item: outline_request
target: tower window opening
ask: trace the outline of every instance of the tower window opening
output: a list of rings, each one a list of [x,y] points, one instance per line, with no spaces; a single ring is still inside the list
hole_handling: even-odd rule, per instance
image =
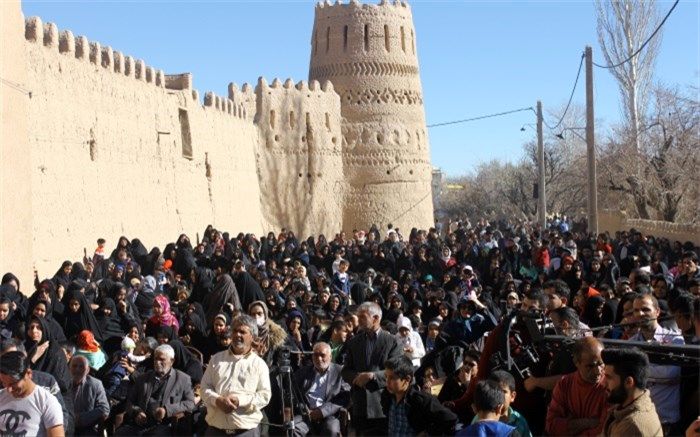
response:
[[[411,39],[412,51],[414,55],[416,53],[415,44],[414,32],[415,31],[411,30]]]
[[[275,117],[276,115],[274,110],[271,110],[270,113],[270,118],[269,123],[270,121],[270,126],[273,130],[275,127]]]
[[[191,134],[188,114],[187,110],[179,109],[179,119],[181,131],[182,150],[182,154],[184,158],[189,159],[193,159],[193,154]]]
[[[313,53],[315,54],[317,53],[318,45],[318,30],[314,31],[314,42]]]
[[[347,50],[348,42],[348,26],[346,25],[344,26],[343,39],[343,48],[345,52]]]
[[[364,29],[364,49],[365,51],[369,51],[369,25],[367,24],[365,24]]]
[[[400,29],[401,39],[401,44],[402,50],[405,54],[406,51],[405,38],[405,30],[403,26],[402,25]]]
[[[295,128],[295,118],[294,111],[290,111],[289,116],[289,124],[291,128]]]
[[[330,47],[330,27],[331,26],[327,27],[326,38],[326,52],[328,52]]]
[[[384,30],[385,44],[385,48],[387,52],[390,51],[390,40],[389,27],[388,25],[384,25]]]

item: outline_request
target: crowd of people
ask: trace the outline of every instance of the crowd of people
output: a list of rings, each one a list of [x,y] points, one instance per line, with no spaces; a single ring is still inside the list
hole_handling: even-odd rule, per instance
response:
[[[474,436],[590,435],[623,436],[700,435],[697,348],[677,362],[660,362],[664,346],[700,345],[700,273],[697,247],[691,242],[673,242],[632,230],[609,235],[572,232],[566,218],[553,218],[545,230],[525,221],[447,221],[427,230],[371,229],[300,239],[287,229],[261,237],[251,234],[232,235],[209,226],[195,244],[184,234],[163,247],[150,250],[138,239],[120,238],[111,253],[101,238],[94,253],[79,262],[65,261],[54,275],[27,285],[10,272],[2,276],[0,293],[0,436],[172,435],[381,435],[404,436],[423,434]],[[651,353],[644,344],[658,347]]]

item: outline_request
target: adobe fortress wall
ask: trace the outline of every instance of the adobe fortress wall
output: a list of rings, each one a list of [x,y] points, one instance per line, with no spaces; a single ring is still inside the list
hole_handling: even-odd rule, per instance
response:
[[[207,93],[202,107],[198,92],[192,88],[192,75],[168,75],[128,56],[66,31],[60,32],[54,24],[45,24],[38,17],[26,20],[27,87],[33,91],[28,104],[31,163],[31,202],[33,209],[32,233],[36,266],[42,276],[50,276],[64,258],[80,260],[84,245],[92,253],[95,238],[102,236],[115,245],[118,235],[142,238],[146,247],[161,246],[184,231],[193,237],[209,222],[223,229],[262,233],[264,224],[259,201],[260,195],[255,157],[258,135],[249,106],[240,95],[236,100]]]

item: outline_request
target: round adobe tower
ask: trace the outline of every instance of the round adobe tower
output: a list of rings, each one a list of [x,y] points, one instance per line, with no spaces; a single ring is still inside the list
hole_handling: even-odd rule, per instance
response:
[[[342,129],[342,150],[344,173],[348,186],[343,209],[343,226],[345,230],[366,229],[373,223],[383,227],[389,223],[401,229],[406,236],[411,227],[428,228],[433,222],[431,180],[432,174],[412,14],[409,6],[401,1],[388,2],[384,0],[379,4],[361,4],[355,0],[343,5],[340,1],[333,5],[327,1],[316,6],[312,41],[309,80],[330,80],[341,99]]]

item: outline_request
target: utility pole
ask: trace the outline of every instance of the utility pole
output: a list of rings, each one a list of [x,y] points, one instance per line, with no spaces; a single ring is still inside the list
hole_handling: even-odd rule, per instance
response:
[[[588,231],[596,236],[598,232],[597,191],[597,180],[595,148],[594,125],[594,110],[592,48],[589,45],[585,47],[586,68],[586,134],[587,152],[588,174]]]
[[[538,222],[540,225],[542,230],[546,229],[546,209],[545,186],[545,169],[544,156],[543,133],[543,124],[542,105],[541,101],[537,101],[537,147],[538,181]]]

